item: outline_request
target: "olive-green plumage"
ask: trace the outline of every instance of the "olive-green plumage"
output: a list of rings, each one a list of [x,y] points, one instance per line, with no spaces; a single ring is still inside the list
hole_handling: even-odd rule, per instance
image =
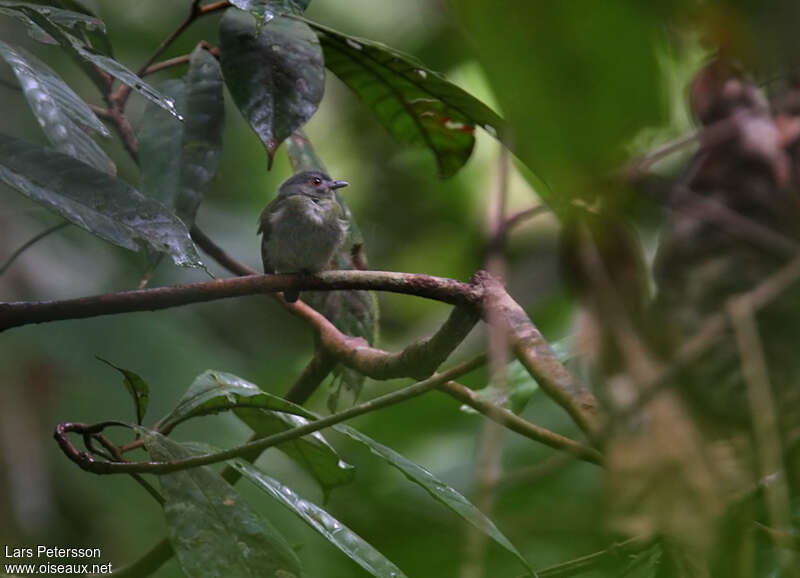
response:
[[[265,273],[314,273],[330,268],[332,258],[346,238],[348,226],[340,206],[335,197],[335,190],[348,185],[345,181],[332,180],[327,174],[317,171],[303,171],[294,175],[282,183],[275,198],[267,206],[261,214],[258,232],[263,234],[261,246],[262,259]],[[283,295],[288,302],[296,301],[299,295],[298,291],[286,291]]]

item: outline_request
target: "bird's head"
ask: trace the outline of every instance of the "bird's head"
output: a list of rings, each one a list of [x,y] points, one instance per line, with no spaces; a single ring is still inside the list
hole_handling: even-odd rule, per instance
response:
[[[315,200],[327,198],[332,198],[335,190],[347,186],[349,182],[341,180],[333,180],[325,173],[318,171],[302,171],[295,174],[283,182],[278,189],[278,196],[284,198],[296,195],[301,195],[309,197]]]

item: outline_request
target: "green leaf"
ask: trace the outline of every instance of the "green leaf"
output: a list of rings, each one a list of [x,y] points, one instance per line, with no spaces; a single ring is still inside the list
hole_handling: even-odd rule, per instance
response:
[[[402,144],[427,148],[434,154],[440,176],[449,177],[456,173],[468,160],[474,145],[474,126],[480,125],[494,136],[501,136],[505,131],[503,120],[484,104],[437,73],[425,67],[412,57],[378,43],[346,35],[311,22],[324,51],[326,67],[350,87],[375,114],[383,126]]]
[[[528,562],[491,520],[461,494],[436,477],[430,472],[391,449],[366,436],[348,425],[339,424],[332,427],[337,431],[358,442],[368,447],[373,454],[381,458],[384,462],[400,471],[409,480],[419,485],[433,498],[444,505],[465,520],[486,534],[501,546],[518,558],[527,569],[532,571]]]
[[[276,17],[288,14],[302,14],[309,5],[311,0],[230,0],[232,5],[242,10],[249,12],[260,21],[262,25],[272,20]]]
[[[184,131],[183,124],[167,113],[161,107],[148,102],[137,135],[141,181],[140,186],[142,192],[174,210],[176,197],[180,184],[183,137]],[[173,101],[179,113],[185,116],[185,82],[181,79],[169,79],[159,84],[159,91]]]
[[[192,224],[203,195],[216,174],[222,150],[222,140],[224,125],[223,80],[219,64],[214,56],[208,51],[198,46],[192,53],[186,78],[185,103],[185,117],[183,131],[180,179],[180,189],[175,200],[177,215],[188,225]]]
[[[142,246],[167,253],[177,265],[198,267],[201,263],[184,224],[157,202],[147,198],[125,182],[101,172],[67,155],[10,136],[0,135],[0,180],[35,201],[41,203],[73,223],[102,238],[121,247],[136,251]]]
[[[168,432],[178,424],[190,418],[236,408],[236,416],[262,437],[297,427],[307,423],[305,419],[292,414],[298,413],[298,406],[263,391],[253,384],[232,374],[208,370],[196,378],[175,409],[158,423],[157,429]],[[353,479],[354,470],[352,466],[342,461],[338,454],[318,431],[310,435],[278,445],[278,449],[296,461],[318,480],[325,491],[336,486],[348,483]]]
[[[165,501],[164,508],[170,541],[185,575],[199,578],[223,576],[292,578],[302,576],[299,559],[281,534],[267,521],[250,508],[234,488],[209,467],[199,467],[159,476]],[[181,445],[155,432],[139,428],[146,448],[154,461],[173,461],[189,457],[193,454]]]
[[[397,468],[411,481],[418,484],[435,499],[440,502],[493,539],[499,544],[512,553],[529,569],[528,563],[510,542],[497,528],[493,523],[462,495],[429,472],[391,449],[379,443],[349,426],[342,424],[330,426],[336,431],[366,446],[377,456],[393,467]],[[205,414],[206,403],[217,411],[223,408],[236,406],[257,408],[261,405],[280,411],[285,411],[312,420],[320,419],[317,415],[302,407],[260,390],[257,386],[233,375],[210,371],[203,374],[198,378],[179,404],[181,416],[188,416],[192,411],[190,398],[197,397],[200,402],[197,409]],[[157,427],[163,431],[167,424],[175,423],[173,418],[164,418]],[[289,410],[281,410],[278,406],[286,406]]]
[[[117,172],[115,165],[91,137],[85,132],[84,127],[108,136],[108,131],[84,101],[53,71],[43,62],[20,47],[13,47],[0,40],[0,56],[9,64],[18,80],[27,101],[48,139],[56,149],[88,164],[99,170],[113,175]]]
[[[105,38],[105,24],[98,18],[85,9],[73,10],[75,3],[64,0],[58,4],[68,9],[53,7],[51,3],[46,5],[10,0],[0,0],[0,14],[12,17],[24,23],[28,29],[29,35],[36,41],[48,44],[57,44],[57,41],[30,18],[22,9],[27,9],[35,11],[54,25],[75,30],[79,33],[88,36]]]
[[[254,17],[248,13],[229,9],[221,20],[220,31],[221,64],[225,81],[238,108],[266,147],[270,163],[279,144],[309,120],[316,110],[324,92],[324,70],[322,52],[316,36],[305,23],[292,18],[277,17],[259,31]]]
[[[180,120],[182,120],[172,100],[164,96],[134,73],[114,59],[86,46],[77,38],[51,22],[37,11],[26,7],[20,8],[26,15],[51,36],[76,60],[81,64],[84,70],[101,90],[105,90],[105,81],[102,76],[98,74],[94,66],[127,85],[150,101],[156,104]]]
[[[241,460],[229,460],[228,464],[237,470],[248,480],[280,502],[296,514],[331,543],[373,576],[384,578],[402,578],[406,575],[381,553],[346,526],[337,520],[326,511],[315,504],[300,497],[293,490],[267,475],[257,467]]]
[[[103,358],[97,356],[97,359],[113,368],[122,374],[123,378],[123,384],[133,399],[136,411],[137,422],[140,426],[147,409],[149,397],[149,386],[139,375],[132,371],[120,367]]]
[[[552,191],[538,190],[545,202],[560,213],[572,210],[574,197],[596,194],[597,189],[609,188],[609,195],[621,194],[616,187],[598,187],[626,161],[629,140],[644,128],[660,124],[666,116],[663,82],[664,73],[657,54],[666,53],[667,32],[662,23],[669,17],[669,3],[651,3],[630,0],[602,3],[585,0],[537,3],[535,8],[528,0],[515,0],[504,4],[501,11],[483,0],[463,0],[456,5],[465,30],[474,43],[475,53],[481,61],[493,90],[513,130],[514,151],[522,162],[552,186]],[[592,195],[584,200],[592,205]]]

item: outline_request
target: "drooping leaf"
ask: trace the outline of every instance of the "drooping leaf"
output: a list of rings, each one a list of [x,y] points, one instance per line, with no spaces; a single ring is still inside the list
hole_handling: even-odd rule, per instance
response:
[[[365,570],[374,576],[382,578],[402,578],[406,575],[381,553],[346,526],[337,520],[326,511],[315,504],[300,497],[293,490],[267,475],[260,468],[238,459],[227,462],[250,481],[284,505]]]
[[[163,495],[165,499],[164,508],[170,542],[181,566],[186,575],[200,578],[221,576],[295,578],[302,575],[300,561],[282,535],[265,519],[249,507],[234,488],[209,467],[199,467],[159,476]],[[153,460],[173,461],[189,457],[193,454],[181,445],[155,432],[139,428],[146,448]]]
[[[108,365],[122,374],[123,378],[123,384],[133,399],[136,411],[137,423],[141,425],[143,419],[147,409],[149,397],[149,386],[139,375],[134,372],[118,366],[105,359],[98,356],[97,359]]]
[[[446,80],[443,76],[425,67],[412,57],[376,42],[348,36],[317,24],[310,24],[318,36],[324,52],[325,66],[350,87],[375,114],[383,126],[401,143],[429,149],[435,156],[440,176],[449,177],[456,173],[467,161],[474,145],[474,127],[479,125],[495,136],[504,136],[505,124],[497,114],[467,92]]]
[[[222,149],[222,138],[224,126],[223,80],[219,64],[214,56],[208,51],[199,46],[192,52],[186,77],[185,114],[183,130],[180,181],[180,188],[174,203],[178,216],[189,225],[193,223],[199,205],[206,190],[216,174]]]
[[[97,27],[93,28],[88,25],[83,27],[83,29],[79,35],[85,42],[89,46],[101,53],[113,57],[113,49],[110,41],[107,36],[104,23],[101,27]],[[67,10],[85,15],[101,21],[92,11],[88,9],[81,3],[76,0],[48,0],[48,2],[58,5]]]
[[[108,136],[108,131],[84,101],[51,69],[43,62],[22,48],[12,46],[0,41],[0,56],[9,64],[18,80],[27,101],[46,136],[56,149],[109,174],[116,174],[116,167],[112,161],[83,128],[88,128]]]
[[[262,437],[304,425],[308,421],[296,415],[298,406],[262,391],[255,385],[232,374],[209,370],[198,376],[172,412],[160,421],[157,427],[161,431],[169,431],[183,421],[190,418],[235,408],[237,417]],[[309,435],[276,446],[309,472],[321,485],[325,491],[333,487],[348,483],[353,479],[354,468],[340,459],[339,455],[318,431]]]
[[[104,55],[85,45],[76,37],[53,23],[37,11],[27,7],[20,8],[25,14],[59,43],[82,67],[87,74],[101,89],[105,90],[105,79],[97,73],[96,67],[114,78],[127,85],[147,99],[156,104],[177,118],[182,120],[176,109],[174,102],[160,93],[153,87],[123,65],[111,57]]]
[[[137,135],[139,161],[141,178],[140,187],[142,192],[174,210],[176,197],[180,184],[182,150],[184,125],[154,103],[148,102]],[[173,101],[179,113],[185,118],[185,82],[181,79],[168,79],[158,85],[160,92]]]
[[[202,266],[185,225],[159,203],[146,197],[125,182],[101,172],[60,152],[5,135],[0,135],[0,180],[37,202],[41,203],[86,230],[116,245],[136,251],[142,246],[167,253],[177,265],[194,267]]]
[[[309,120],[316,110],[324,92],[324,70],[322,52],[316,36],[306,23],[293,18],[277,17],[259,31],[255,18],[247,12],[228,9],[220,24],[220,42],[222,71],[227,85],[239,110],[266,147],[270,163],[279,144]]]
[[[302,14],[309,5],[311,0],[230,0],[232,5],[242,10],[249,12],[260,21],[262,25],[273,20],[276,16],[280,16],[288,14]]]
[[[185,419],[196,412],[208,413],[238,406],[252,408],[267,407],[272,410],[283,411],[314,421],[320,417],[302,407],[263,391],[255,385],[233,375],[216,372],[206,372],[199,377],[178,405],[180,410],[175,410],[158,424],[158,429],[163,431],[168,424],[174,424],[176,419]],[[421,486],[435,499],[488,535],[499,544],[517,557],[529,569],[527,562],[510,542],[486,516],[457,491],[423,468],[351,427],[343,424],[330,426],[336,431],[368,447],[372,453],[399,470],[411,481]],[[194,397],[198,402],[195,410],[192,406]],[[289,410],[281,410],[281,405]]]
[[[58,44],[56,40],[37,24],[25,13],[24,9],[34,10],[47,19],[54,25],[74,30],[81,35],[105,38],[105,24],[87,10],[75,10],[73,5],[77,3],[66,0],[57,3],[64,8],[57,7],[51,4],[47,5],[37,4],[12,0],[0,0],[0,14],[15,18],[26,25],[29,34],[34,40],[47,44]]]
[[[386,463],[399,470],[406,478],[422,487],[430,496],[450,509],[466,521],[485,533],[497,543],[518,558],[527,569],[532,571],[527,561],[495,524],[461,494],[447,484],[435,477],[432,473],[393,450],[364,435],[348,425],[338,424],[333,429],[368,447],[372,453],[380,458]]]

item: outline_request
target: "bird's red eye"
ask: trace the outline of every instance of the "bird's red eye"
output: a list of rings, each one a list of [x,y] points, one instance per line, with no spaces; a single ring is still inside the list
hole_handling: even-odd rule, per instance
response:
[[[322,183],[322,179],[319,178],[319,177],[315,177],[311,179],[311,183],[316,186],[320,185]]]

